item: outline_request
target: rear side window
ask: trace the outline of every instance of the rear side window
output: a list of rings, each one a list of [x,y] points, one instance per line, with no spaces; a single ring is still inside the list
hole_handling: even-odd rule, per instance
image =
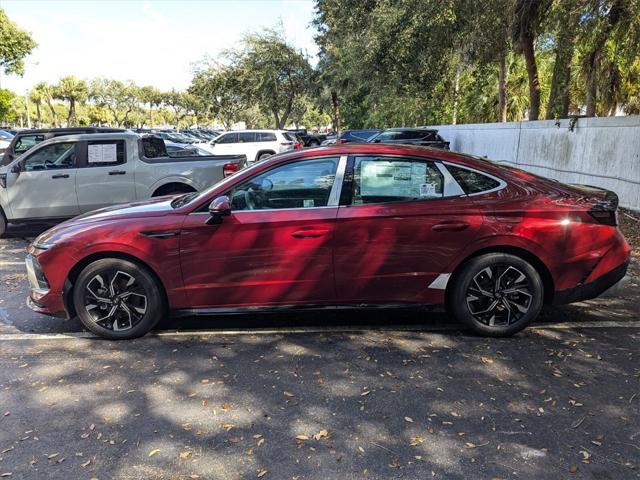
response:
[[[94,167],[113,166],[125,163],[126,162],[124,141],[120,140],[104,140],[100,141],[91,141],[87,142],[87,167]]]
[[[360,157],[356,159],[354,170],[354,189],[352,201],[353,205],[402,201],[423,200],[443,197],[444,179],[442,174],[433,162],[413,159],[377,157]]]
[[[289,141],[296,142],[297,140],[297,138],[292,134],[288,132],[283,132],[283,137]]]
[[[238,134],[238,142],[241,143],[251,143],[257,141],[255,140],[256,134],[253,132],[241,132],[239,133]]]
[[[256,134],[258,143],[259,142],[272,142],[276,141],[276,136],[274,133],[270,132],[257,132]]]
[[[467,194],[473,194],[480,193],[494,189],[500,186],[500,182],[492,178],[475,171],[450,165],[446,165],[447,169],[464,191]]]

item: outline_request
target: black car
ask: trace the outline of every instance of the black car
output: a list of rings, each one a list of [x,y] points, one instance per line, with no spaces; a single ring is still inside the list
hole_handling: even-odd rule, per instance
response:
[[[313,132],[309,132],[307,129],[289,129],[287,131],[295,135],[302,143],[304,147],[309,147],[318,146],[326,139],[326,135],[321,134]]]
[[[372,138],[383,131],[379,129],[363,129],[361,130],[346,130],[337,138],[336,143],[340,144],[347,143],[364,143],[368,142]]]
[[[0,161],[0,166],[5,166],[34,146],[41,142],[51,138],[66,135],[94,133],[105,133],[122,132],[126,130],[122,129],[101,127],[78,127],[76,128],[60,128],[38,129],[27,129],[17,131],[15,135]]]
[[[438,133],[438,130],[422,127],[416,127],[414,128],[392,128],[384,130],[377,135],[369,139],[368,142],[375,143],[402,144],[424,146],[439,148],[449,150],[449,142],[445,141]]]

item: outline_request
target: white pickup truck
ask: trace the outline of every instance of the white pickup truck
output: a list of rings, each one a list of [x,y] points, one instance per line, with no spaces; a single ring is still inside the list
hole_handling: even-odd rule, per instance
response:
[[[96,209],[116,204],[157,196],[199,191],[208,187],[246,166],[246,155],[221,155],[178,157],[171,157],[167,154],[163,140],[155,138],[141,138],[134,133],[122,132],[118,133],[79,134],[56,137],[42,142],[0,169],[0,237],[5,231],[8,223],[65,219]]]

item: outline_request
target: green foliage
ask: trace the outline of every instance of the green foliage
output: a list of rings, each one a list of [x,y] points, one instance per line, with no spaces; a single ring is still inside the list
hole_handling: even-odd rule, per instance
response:
[[[15,120],[15,116],[12,110],[12,101],[15,96],[12,92],[6,89],[0,89],[0,121],[9,123]]]
[[[4,10],[0,8],[0,67],[5,73],[22,75],[24,71],[24,59],[37,45],[35,41],[31,38],[30,34],[22,30],[8,18]]]

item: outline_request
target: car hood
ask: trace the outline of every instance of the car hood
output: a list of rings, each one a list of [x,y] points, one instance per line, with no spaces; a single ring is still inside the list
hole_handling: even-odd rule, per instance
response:
[[[96,210],[83,214],[63,223],[62,225],[73,223],[83,223],[106,220],[112,220],[124,218],[136,218],[154,216],[160,216],[173,211],[171,203],[175,196],[164,196],[146,200],[112,206]]]

